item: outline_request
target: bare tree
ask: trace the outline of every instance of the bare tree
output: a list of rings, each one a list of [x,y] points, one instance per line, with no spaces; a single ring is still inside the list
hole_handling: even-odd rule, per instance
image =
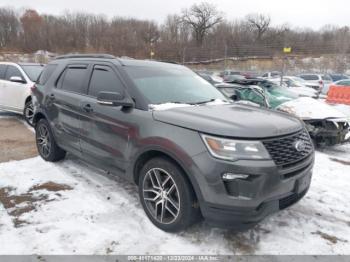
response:
[[[262,38],[269,28],[270,26],[271,20],[270,16],[262,14],[250,14],[246,16],[246,20],[251,29],[256,32],[256,41],[261,41]]]
[[[186,24],[190,25],[192,27],[194,36],[197,46],[202,46],[204,38],[213,27],[223,21],[223,17],[221,12],[219,12],[215,6],[205,2],[198,4],[194,4],[191,8],[182,10],[182,21]]]
[[[23,32],[24,50],[27,51],[35,51],[41,48],[42,46],[41,35],[41,31],[43,23],[43,18],[38,14],[36,10],[29,9],[24,12],[20,19],[22,26]]]
[[[9,8],[0,8],[0,48],[8,48],[12,47],[12,48],[16,46],[20,29],[20,23],[18,19],[18,16],[15,11]]]

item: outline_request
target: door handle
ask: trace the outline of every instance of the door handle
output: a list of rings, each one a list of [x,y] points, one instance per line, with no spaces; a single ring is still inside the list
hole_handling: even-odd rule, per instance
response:
[[[88,113],[93,112],[93,109],[91,105],[90,104],[86,104],[82,106],[82,109],[86,112]]]

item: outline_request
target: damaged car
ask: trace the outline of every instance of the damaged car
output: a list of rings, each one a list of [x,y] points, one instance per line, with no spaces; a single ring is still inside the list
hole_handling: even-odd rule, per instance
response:
[[[289,89],[279,86],[270,81],[258,79],[253,79],[242,81],[235,81],[228,85],[215,85],[225,95],[240,103],[246,103],[286,112],[296,116],[303,120],[310,135],[316,146],[328,146],[343,143],[349,141],[350,136],[349,129],[349,124],[346,115],[328,105],[310,97],[301,97],[296,94],[289,91]]]

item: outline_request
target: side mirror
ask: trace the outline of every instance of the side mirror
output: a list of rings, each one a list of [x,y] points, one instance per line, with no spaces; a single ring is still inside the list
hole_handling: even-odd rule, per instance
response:
[[[134,102],[124,96],[125,95],[118,92],[99,92],[98,95],[97,99],[97,103],[108,106],[121,106],[127,108],[135,107],[134,106]]]
[[[11,76],[10,79],[11,82],[21,83],[25,83],[27,82],[23,79],[21,78],[23,77],[17,76]]]

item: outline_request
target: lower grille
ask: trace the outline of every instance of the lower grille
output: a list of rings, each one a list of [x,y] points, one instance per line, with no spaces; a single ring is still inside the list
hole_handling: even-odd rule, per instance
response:
[[[268,140],[263,141],[263,143],[272,158],[278,167],[279,166],[290,165],[291,163],[295,163],[309,156],[313,151],[313,146],[310,138],[306,130],[302,130],[302,131],[292,135],[284,137]]]
[[[306,189],[306,190],[300,193],[301,194],[294,193],[290,195],[279,200],[279,209],[284,209],[294,204],[300,200],[307,192],[308,189]]]

